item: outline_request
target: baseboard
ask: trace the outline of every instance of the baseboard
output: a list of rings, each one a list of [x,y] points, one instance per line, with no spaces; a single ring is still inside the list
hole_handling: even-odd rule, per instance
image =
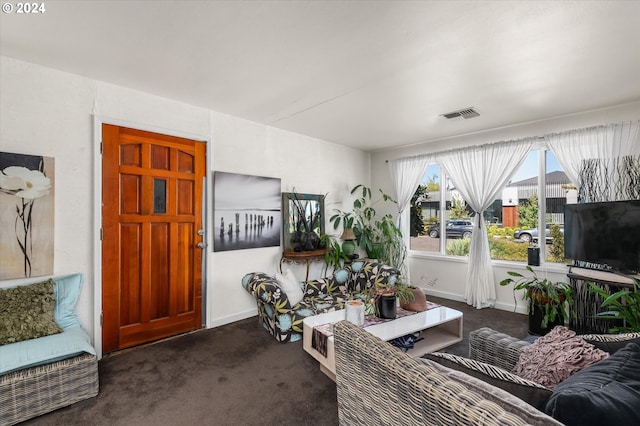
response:
[[[241,312],[231,315],[219,318],[213,319],[208,325],[207,323],[207,328],[213,328],[221,326],[242,320],[259,315],[258,314],[257,307],[249,310]]]
[[[428,297],[430,295],[460,302],[467,302],[464,296],[459,294],[440,291],[423,288],[422,289]],[[493,308],[522,314],[527,314],[527,310],[526,306],[522,306],[518,305],[514,311],[514,304],[501,302],[496,302]]]
[[[439,297],[451,300],[453,300],[461,302],[466,302],[464,296],[458,294],[446,292],[424,288],[422,288],[422,289],[427,296],[431,295],[432,296]]]
[[[515,310],[514,309],[514,305],[512,304],[505,303],[501,302],[497,302],[494,306],[494,308],[502,310],[507,311],[523,314],[528,314],[526,306],[517,306]]]

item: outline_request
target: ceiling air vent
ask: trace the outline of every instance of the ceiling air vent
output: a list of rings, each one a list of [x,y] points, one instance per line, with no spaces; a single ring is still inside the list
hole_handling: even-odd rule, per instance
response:
[[[469,119],[471,118],[478,117],[480,114],[473,108],[475,107],[468,107],[470,108],[466,108],[451,112],[443,114],[442,114],[445,118],[450,119],[461,117],[465,119]]]

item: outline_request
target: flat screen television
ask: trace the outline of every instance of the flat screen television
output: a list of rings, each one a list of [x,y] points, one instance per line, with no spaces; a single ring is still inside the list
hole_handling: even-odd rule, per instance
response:
[[[600,265],[599,269],[610,269],[625,273],[637,273],[640,269],[640,200],[627,201],[605,202],[596,203],[565,204],[564,215],[565,224],[564,229],[565,257],[579,262]],[[580,265],[589,267],[590,265]]]

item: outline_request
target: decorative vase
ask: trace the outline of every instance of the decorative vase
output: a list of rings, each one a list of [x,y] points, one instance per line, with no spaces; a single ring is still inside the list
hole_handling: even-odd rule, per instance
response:
[[[311,231],[309,232],[303,232],[301,236],[300,243],[302,250],[307,251],[311,251],[316,250],[320,241],[319,236],[315,232]]]
[[[400,307],[406,310],[418,312],[426,311],[427,307],[427,302],[426,297],[422,289],[415,287],[409,287],[413,295],[413,299],[405,302],[401,301],[400,303]]]
[[[379,294],[376,299],[376,305],[378,317],[385,319],[395,319],[397,311],[396,306],[396,295],[394,294],[386,295],[388,294]]]
[[[342,249],[345,255],[349,257],[354,254],[356,246],[353,240],[346,240],[348,241],[344,241],[342,245]]]

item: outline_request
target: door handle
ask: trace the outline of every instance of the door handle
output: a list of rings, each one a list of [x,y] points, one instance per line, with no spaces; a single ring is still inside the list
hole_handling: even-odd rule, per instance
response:
[[[197,247],[201,249],[205,249],[207,246],[208,245],[204,242],[199,242],[198,244],[197,242]]]

